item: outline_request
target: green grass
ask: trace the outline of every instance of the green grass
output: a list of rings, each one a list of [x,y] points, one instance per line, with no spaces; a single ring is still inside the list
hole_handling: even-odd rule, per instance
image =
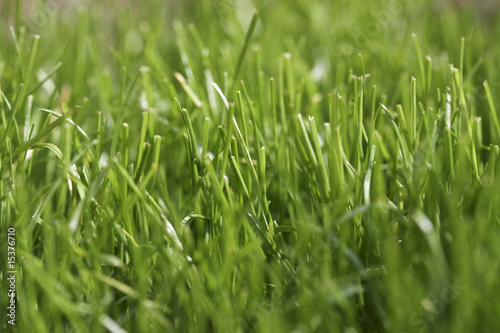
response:
[[[400,1],[260,1],[146,1],[140,5],[118,0],[77,5],[74,1],[6,1],[0,4],[0,225],[2,244],[0,263],[2,332],[38,332],[495,332],[499,326],[500,220],[500,57],[498,12],[423,1],[418,5]],[[7,229],[16,228],[16,327],[7,324]]]

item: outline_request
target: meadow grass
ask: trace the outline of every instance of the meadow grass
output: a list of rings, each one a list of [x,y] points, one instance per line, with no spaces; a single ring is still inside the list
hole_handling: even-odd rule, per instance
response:
[[[2,243],[0,262],[2,332],[495,332],[500,322],[499,240],[500,204],[500,74],[497,13],[478,10],[424,1],[414,5],[401,1],[215,1],[93,1],[50,0],[0,3],[0,224]],[[7,324],[7,228],[16,229],[16,326]]]

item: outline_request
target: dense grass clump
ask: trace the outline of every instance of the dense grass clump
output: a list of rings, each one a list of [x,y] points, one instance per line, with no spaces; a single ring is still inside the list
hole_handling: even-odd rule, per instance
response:
[[[498,8],[486,2],[423,1],[416,5],[401,1],[208,1],[43,1],[12,1],[0,3],[0,202],[2,314],[8,306],[7,230],[15,227],[16,327],[2,317],[2,331],[41,332],[495,332],[500,323],[499,280],[500,227],[500,57]]]

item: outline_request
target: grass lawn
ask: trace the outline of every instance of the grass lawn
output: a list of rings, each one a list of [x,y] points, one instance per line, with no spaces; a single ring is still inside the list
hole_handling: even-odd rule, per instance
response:
[[[500,120],[500,6],[493,1],[422,1],[232,0],[138,1],[14,0],[0,2],[0,294],[1,332],[113,332],[343,332],[497,332],[500,325]]]

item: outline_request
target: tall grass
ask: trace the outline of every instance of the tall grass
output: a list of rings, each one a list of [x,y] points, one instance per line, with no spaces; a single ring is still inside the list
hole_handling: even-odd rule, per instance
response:
[[[119,1],[78,5],[70,1],[1,4],[0,51],[0,226],[4,240],[8,227],[16,227],[17,309],[16,328],[2,321],[2,329],[23,332],[491,332],[498,327],[499,305],[494,296],[500,289],[498,278],[500,173],[499,76],[496,20],[483,24],[475,14],[452,7],[440,10],[429,1],[418,5],[392,1],[373,1],[368,3],[312,1],[211,1],[163,2],[150,0],[142,5]],[[0,308],[5,309],[9,300],[5,291],[7,256],[2,249]],[[42,23],[34,18],[44,12],[47,19]]]

